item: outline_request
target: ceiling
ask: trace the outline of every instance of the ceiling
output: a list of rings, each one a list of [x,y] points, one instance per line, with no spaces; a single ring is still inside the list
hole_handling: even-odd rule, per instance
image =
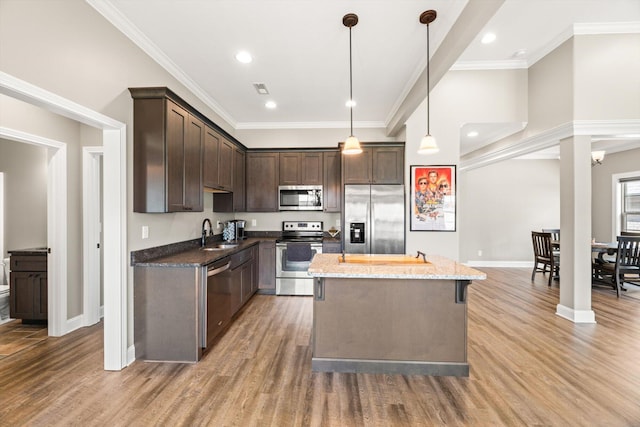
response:
[[[353,111],[354,127],[388,127],[426,67],[426,26],[418,22],[419,15],[429,8],[437,11],[438,17],[430,26],[431,58],[444,40],[456,38],[460,29],[454,25],[466,8],[480,0],[291,0],[157,0],[150,2],[135,0],[86,0],[97,10],[190,89],[236,129],[315,128],[348,128],[349,111],[345,104],[349,96],[349,29],[342,24],[342,16],[351,12],[358,14],[359,22],[352,30],[353,70],[353,96],[357,104]],[[505,0],[496,12],[473,23],[478,30],[453,52],[452,69],[527,68],[576,32],[587,33],[614,32],[640,23],[640,0]],[[517,130],[523,123],[485,124],[476,139],[463,138],[461,150],[463,154]],[[252,53],[253,61],[248,64],[239,63],[234,56],[240,49]],[[479,41],[487,30],[497,35],[495,43],[485,45]],[[269,95],[258,94],[253,83],[264,83]],[[264,108],[266,101],[277,102],[275,109]],[[482,0],[487,3],[500,4],[502,0]]]

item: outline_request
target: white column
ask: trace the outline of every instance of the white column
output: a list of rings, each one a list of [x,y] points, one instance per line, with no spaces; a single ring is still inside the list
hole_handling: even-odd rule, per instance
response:
[[[561,239],[560,262],[560,301],[557,307],[556,314],[577,323],[595,323],[595,315],[591,307],[591,173],[591,136],[574,136],[560,141],[560,196],[561,202],[560,215]]]

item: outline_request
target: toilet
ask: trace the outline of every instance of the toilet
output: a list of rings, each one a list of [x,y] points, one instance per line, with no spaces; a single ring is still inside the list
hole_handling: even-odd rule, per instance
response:
[[[10,315],[9,306],[9,293],[10,285],[9,287],[10,273],[10,257],[3,260],[2,266],[2,270],[0,270],[0,324],[10,320],[9,315]]]

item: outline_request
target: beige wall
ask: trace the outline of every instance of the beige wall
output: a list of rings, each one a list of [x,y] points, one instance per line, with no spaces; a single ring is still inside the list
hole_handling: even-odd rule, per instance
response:
[[[636,149],[612,154],[607,154],[602,165],[594,166],[592,170],[592,230],[593,236],[599,241],[615,241],[616,232],[615,227],[616,219],[614,216],[612,207],[615,203],[615,199],[613,193],[613,175],[618,174],[631,174],[636,173],[636,176],[640,177],[640,146]]]
[[[460,216],[460,260],[464,262],[484,262],[491,261],[528,262],[532,261],[531,231],[546,228],[560,228],[560,172],[558,160],[523,160],[513,159],[472,170],[459,174],[459,186],[465,189],[465,214]],[[477,252],[482,250],[482,256]]]
[[[309,147],[338,148],[338,144],[346,139],[349,136],[350,128],[338,129],[285,129],[263,130],[238,130],[236,136],[243,144],[249,148],[302,148]],[[354,126],[354,134],[358,137],[361,142],[384,142],[403,141],[405,139],[386,137],[384,128],[358,128]]]
[[[574,118],[581,120],[636,119],[640,118],[640,34],[617,34],[597,36],[576,36],[574,54],[574,85],[575,89]]]
[[[406,123],[406,145],[405,182],[410,183],[410,165],[457,165],[459,161],[460,130],[463,125],[470,122],[503,122],[526,121],[527,109],[527,70],[494,70],[492,71],[456,71],[447,73],[436,87],[432,90],[430,104],[431,109],[430,118],[431,133],[436,139],[440,148],[440,153],[426,156],[416,155],[420,140],[426,132],[426,102],[422,103]],[[407,253],[413,253],[417,250],[440,254],[458,260],[466,237],[459,229],[466,215],[472,215],[475,208],[467,203],[466,196],[469,190],[463,185],[458,185],[457,208],[458,232],[427,232],[409,231],[409,217],[406,218],[407,230]]]
[[[573,37],[561,45],[529,68],[529,87],[528,91],[529,105],[528,125],[526,131],[527,136],[534,135],[540,132],[573,120],[574,79],[573,48]]]
[[[0,139],[0,172],[4,173],[5,199],[5,227],[3,231],[5,253],[0,255],[3,259],[7,256],[6,251],[36,247],[47,246],[47,148]]]

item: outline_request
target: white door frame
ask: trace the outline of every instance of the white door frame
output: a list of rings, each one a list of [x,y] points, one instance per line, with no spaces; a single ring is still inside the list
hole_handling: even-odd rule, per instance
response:
[[[126,125],[109,117],[0,71],[0,93],[23,101],[99,129],[103,131],[104,166],[103,171],[104,271],[104,370],[120,370],[134,360],[128,357],[127,339],[128,301],[126,224],[127,220],[126,141]],[[64,233],[60,233],[59,229],[48,227],[53,236],[48,236],[49,244],[60,257],[66,260],[66,210],[63,217],[62,212],[55,212],[54,220],[64,222]],[[66,178],[63,185],[59,180],[62,173],[66,174],[66,146],[58,148],[52,159],[52,183],[57,189],[61,186],[66,189]],[[54,285],[53,304],[66,304],[66,278],[55,276],[49,278]],[[52,266],[61,269],[66,268],[60,259]],[[57,196],[54,189],[47,198]],[[60,239],[64,239],[65,245],[61,246]],[[59,301],[63,292],[64,299]],[[66,311],[62,317],[66,320]]]
[[[48,336],[61,336],[68,332],[67,324],[67,266],[66,262],[67,246],[67,165],[66,143],[4,127],[0,127],[0,137],[17,142],[24,143],[46,148],[48,152],[47,185],[47,246],[52,249],[48,256],[47,268],[48,306]]]
[[[100,162],[103,152],[103,146],[90,147],[86,146],[82,148],[83,190],[83,300],[83,326],[89,326],[99,322],[101,317],[100,306],[100,285],[102,272],[100,268],[101,234],[100,210],[101,206],[100,201],[102,194],[100,186],[101,167]]]

